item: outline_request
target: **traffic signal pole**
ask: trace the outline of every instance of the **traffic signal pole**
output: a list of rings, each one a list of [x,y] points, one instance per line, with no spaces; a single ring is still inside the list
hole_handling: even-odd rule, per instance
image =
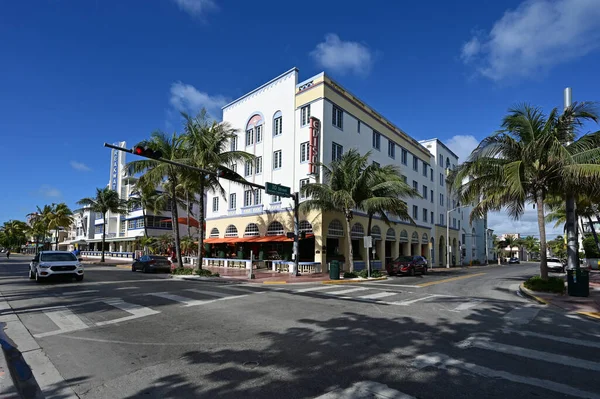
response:
[[[294,192],[292,196],[293,200],[294,208],[293,213],[294,211],[294,234],[293,249],[294,263],[292,273],[293,276],[299,276],[299,192]]]

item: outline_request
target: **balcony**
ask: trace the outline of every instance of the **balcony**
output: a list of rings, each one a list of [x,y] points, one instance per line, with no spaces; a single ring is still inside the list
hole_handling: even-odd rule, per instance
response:
[[[245,207],[241,208],[241,213],[244,214],[251,214],[262,213],[263,211],[263,205],[261,204],[259,205],[257,205]]]

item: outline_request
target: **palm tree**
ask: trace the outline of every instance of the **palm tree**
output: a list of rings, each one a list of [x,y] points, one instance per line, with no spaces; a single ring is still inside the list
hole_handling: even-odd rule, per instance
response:
[[[0,228],[0,245],[9,249],[18,249],[26,242],[27,238],[28,227],[26,223],[18,220],[11,220],[4,222]]]
[[[142,177],[150,185],[155,189],[162,185],[165,189],[164,193],[168,198],[171,203],[172,226],[175,242],[176,259],[180,268],[183,264],[181,253],[179,225],[178,220],[178,199],[176,190],[181,173],[181,169],[171,164],[152,159],[145,159],[128,163],[128,166],[130,174],[144,173]],[[152,133],[150,140],[143,141],[137,145],[148,147],[155,151],[159,151],[162,155],[162,158],[173,161],[180,161],[184,160],[185,153],[184,148],[184,138],[175,133],[170,136],[162,132],[159,131]]]
[[[58,246],[59,234],[60,228],[69,228],[72,224],[74,220],[73,213],[69,207],[64,203],[54,204],[51,214],[50,213],[49,218],[48,229],[54,229],[56,234],[56,241],[55,250],[58,250]]]
[[[527,260],[528,262],[531,258],[531,253],[539,249],[539,240],[533,236],[529,235],[522,239],[522,241],[523,245],[527,252]]]
[[[251,161],[255,159],[253,155],[243,151],[239,151],[231,145],[232,141],[237,135],[237,131],[226,122],[217,123],[211,119],[203,108],[195,118],[183,113],[186,146],[193,166],[216,173],[220,171],[228,179],[244,183],[245,179],[232,169],[232,165],[237,165],[238,162]],[[197,267],[202,269],[205,218],[204,197],[206,192],[218,193],[224,198],[226,193],[219,180],[218,176],[213,174],[202,175],[196,173],[187,175],[194,180],[197,185],[199,211],[198,212],[199,231]]]
[[[502,254],[504,250],[506,247],[506,243],[504,240],[500,240],[494,233],[493,238],[493,243],[497,256],[498,265],[502,264],[501,263]]]
[[[351,223],[354,209],[364,210],[364,202],[372,196],[372,191],[370,185],[373,181],[373,176],[377,171],[378,167],[374,165],[369,165],[369,153],[361,156],[356,149],[351,149],[329,165],[319,164],[323,171],[323,183],[311,183],[304,186],[301,191],[309,199],[300,204],[300,209],[306,213],[312,210],[329,211],[341,211],[344,216],[348,237],[345,257],[349,271],[353,272],[353,257],[352,244],[350,239]]]
[[[575,182],[581,183],[582,179],[600,179],[600,166],[598,162],[600,155],[600,132],[592,133],[576,138],[575,133],[578,126],[586,120],[595,118],[595,113],[589,104],[575,104],[567,108],[560,116],[556,108],[547,116],[538,108],[522,105],[510,110],[508,115],[504,118],[501,130],[482,140],[467,161],[460,166],[454,184],[457,189],[461,202],[471,202],[476,204],[471,214],[471,220],[483,216],[489,211],[499,211],[506,208],[510,217],[517,219],[522,215],[527,203],[533,204],[537,208],[538,224],[540,235],[540,275],[543,280],[548,278],[546,247],[545,210],[547,196],[560,195],[575,189]]]
[[[43,249],[46,249],[46,243],[48,234],[50,229],[49,226],[56,203],[55,205],[54,203],[50,205],[45,205],[41,208],[36,205],[37,211],[27,215],[29,222],[36,234],[36,254],[38,250],[37,243],[38,245],[38,238],[41,237]]]
[[[147,210],[154,214],[160,213],[164,208],[164,196],[162,196],[156,191],[154,187],[147,183],[143,177],[138,180],[133,189],[132,194],[128,201],[128,208],[131,210],[141,208],[144,221],[144,237],[148,237],[148,229]]]
[[[101,213],[103,216],[102,245],[101,262],[105,262],[105,247],[106,233],[107,215],[109,212],[113,214],[128,214],[127,201],[120,198],[118,193],[108,187],[101,189],[96,188],[96,195],[94,198],[90,197],[83,198],[76,203],[86,208],[93,212]]]
[[[517,246],[518,248],[518,240],[516,237],[512,236],[508,235],[510,236],[506,236],[503,240],[505,244],[505,248],[508,248],[509,254],[509,258],[513,258],[513,247]]]

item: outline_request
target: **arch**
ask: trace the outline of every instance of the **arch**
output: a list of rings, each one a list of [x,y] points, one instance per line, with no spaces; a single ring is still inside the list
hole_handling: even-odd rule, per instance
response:
[[[381,231],[379,227],[377,226],[373,226],[371,230],[371,235],[374,241],[375,240],[381,240]]]
[[[427,233],[423,233],[422,238],[422,242],[423,244],[427,244],[429,243],[429,239]]]
[[[272,221],[269,225],[267,229],[266,236],[271,236],[284,235],[284,228],[282,224],[280,222],[276,221]]]
[[[411,240],[412,243],[419,243],[419,235],[416,231],[412,233]]]
[[[272,131],[273,136],[278,136],[282,134],[282,121],[283,123],[282,112],[279,110],[274,113],[273,118],[273,122],[272,126],[273,133]]]
[[[400,242],[408,242],[408,234],[406,230],[402,230],[400,233]]]
[[[275,119],[282,116],[282,112],[279,110],[275,112],[273,116],[273,119]]]
[[[238,237],[238,231],[236,227],[237,226],[232,225],[228,225],[225,232],[225,237]]]
[[[327,233],[328,237],[344,237],[344,231],[342,223],[337,219],[333,219],[329,224],[328,227],[328,231]]]
[[[396,234],[394,229],[389,227],[386,233],[386,241],[395,241],[396,239]]]
[[[218,238],[220,234],[218,228],[217,229],[216,227],[211,229],[210,236],[212,238]],[[236,233],[237,235],[237,230]]]
[[[302,233],[313,233],[313,228],[311,223],[305,220],[301,220],[299,224],[299,232]]]
[[[363,238],[365,234],[364,227],[358,222],[352,226],[351,231],[351,238],[354,239],[358,239]]]
[[[262,113],[258,112],[254,112],[248,119],[246,123],[246,130],[254,128],[256,126],[262,125],[264,122],[264,117]]]
[[[244,234],[244,237],[260,236],[258,225],[255,223],[249,223],[246,227]]]

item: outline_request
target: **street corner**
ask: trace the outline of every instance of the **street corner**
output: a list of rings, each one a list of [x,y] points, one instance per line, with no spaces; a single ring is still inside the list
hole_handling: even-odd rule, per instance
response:
[[[333,284],[331,285],[340,284],[352,284],[369,282],[386,280],[389,278],[385,276],[382,277],[372,278],[363,279],[365,278],[351,279],[329,280],[322,281],[321,283],[324,284]]]
[[[591,319],[595,321],[599,321],[600,323],[600,311],[595,312],[579,311],[581,312],[577,312],[577,314],[585,317],[589,319]]]
[[[525,296],[539,303],[539,304],[546,305],[550,304],[549,298],[544,298],[541,296],[545,294],[542,294],[536,293],[533,291],[528,289],[524,286],[524,282],[519,285],[519,291]]]

